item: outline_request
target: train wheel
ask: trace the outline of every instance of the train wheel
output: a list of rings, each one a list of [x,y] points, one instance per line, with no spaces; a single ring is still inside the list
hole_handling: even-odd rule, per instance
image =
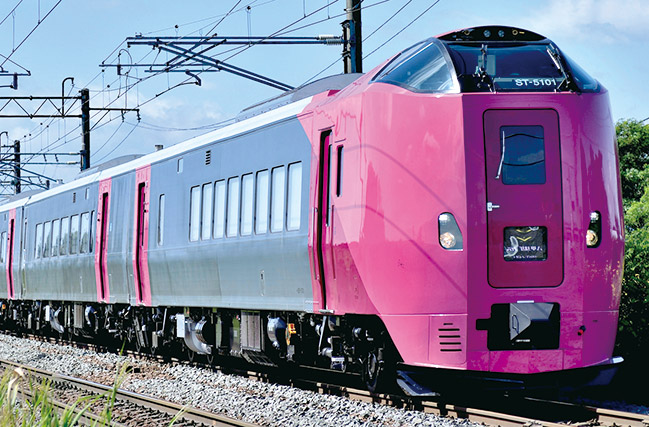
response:
[[[372,393],[376,393],[389,391],[390,387],[394,385],[394,371],[391,367],[387,367],[386,358],[386,350],[383,348],[375,348],[370,350],[369,350],[363,364],[362,374],[362,378],[368,390]]]
[[[368,390],[373,393],[377,391],[380,387],[379,377],[380,379],[382,372],[381,360],[380,361],[376,351],[373,350],[368,352],[368,353],[363,364],[362,377],[365,384]]]

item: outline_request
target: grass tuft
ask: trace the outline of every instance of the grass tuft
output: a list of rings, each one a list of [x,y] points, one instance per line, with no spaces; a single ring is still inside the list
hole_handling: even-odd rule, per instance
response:
[[[129,368],[127,364],[123,364],[117,372],[113,386],[108,392],[98,396],[88,396],[82,397],[62,411],[57,408],[52,400],[51,380],[44,380],[38,383],[21,368],[6,370],[0,379],[0,427],[70,427],[78,425],[81,418],[93,407],[104,406],[95,425],[103,427],[113,425],[113,413],[117,392],[128,376]],[[175,416],[170,425],[177,421],[182,412]]]

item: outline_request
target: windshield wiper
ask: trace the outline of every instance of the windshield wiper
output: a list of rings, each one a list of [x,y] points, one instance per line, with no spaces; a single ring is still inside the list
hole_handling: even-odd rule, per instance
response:
[[[559,85],[558,89],[565,85],[568,90],[572,92],[580,92],[579,88],[576,84],[573,78],[571,71],[565,67],[564,67],[561,56],[559,51],[554,44],[550,44],[546,49],[547,52],[550,56],[554,64],[564,77],[564,81]]]
[[[480,79],[477,85],[481,89],[485,84],[491,92],[495,92],[495,86],[491,75],[488,74],[487,69],[487,45],[482,43],[481,50],[481,57],[476,68],[474,75]]]

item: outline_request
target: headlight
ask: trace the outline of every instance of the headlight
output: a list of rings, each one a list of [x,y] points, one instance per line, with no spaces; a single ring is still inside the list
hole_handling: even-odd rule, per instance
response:
[[[440,243],[444,249],[453,249],[456,244],[456,239],[455,237],[452,233],[448,232],[444,232],[440,237]]]
[[[595,248],[599,246],[602,226],[601,225],[601,215],[599,211],[594,211],[589,213],[589,224],[586,235],[586,243],[588,248]]]
[[[454,216],[450,213],[443,213],[438,216],[439,236],[439,242],[442,247],[447,250],[463,250],[463,238],[460,230]]]

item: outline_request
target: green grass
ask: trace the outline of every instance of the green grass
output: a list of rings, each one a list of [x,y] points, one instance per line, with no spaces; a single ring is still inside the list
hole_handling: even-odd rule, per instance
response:
[[[53,404],[52,399],[51,381],[45,380],[37,383],[20,368],[5,371],[0,380],[0,427],[63,427],[78,425],[79,419],[93,407],[104,406],[94,426],[110,426],[113,422],[113,408],[115,403],[117,391],[125,380],[128,372],[128,365],[123,365],[117,373],[113,387],[107,392],[98,396],[90,396],[82,397],[62,412]],[[181,413],[178,413],[171,422],[170,427],[180,417]]]

